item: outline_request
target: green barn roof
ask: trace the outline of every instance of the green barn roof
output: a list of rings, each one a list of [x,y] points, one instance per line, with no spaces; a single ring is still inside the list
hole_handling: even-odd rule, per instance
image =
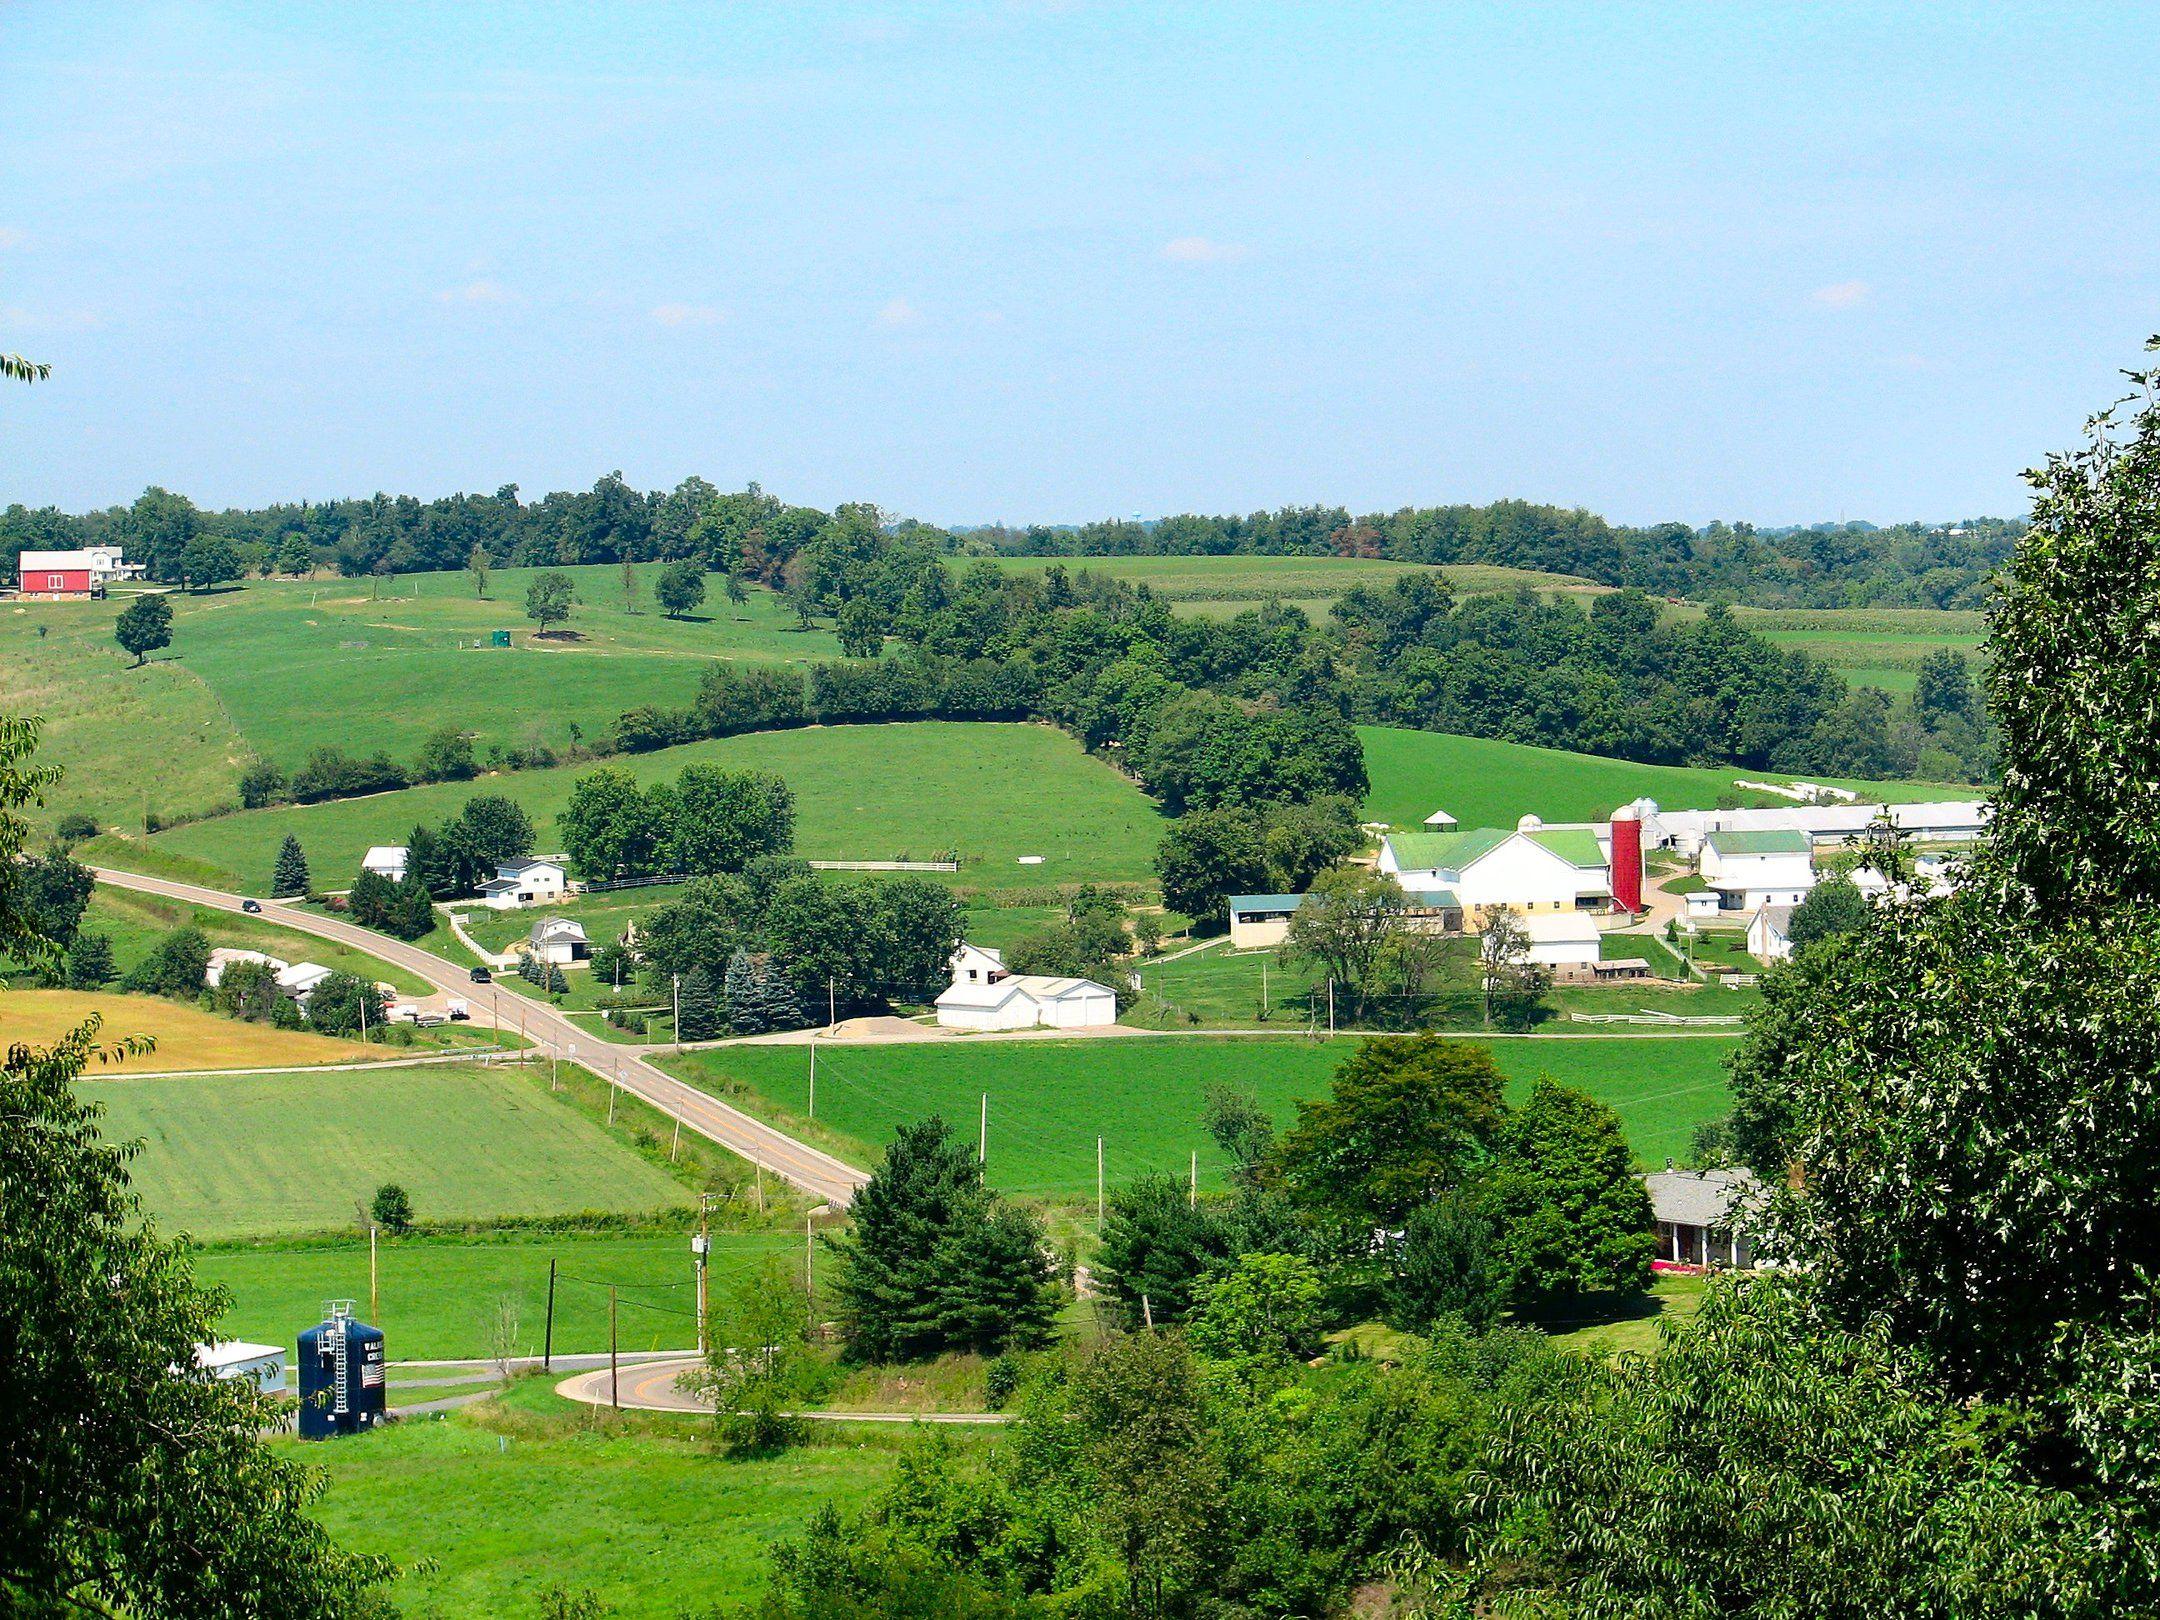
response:
[[[1721,856],[1809,853],[1813,848],[1812,839],[1804,830],[1723,830],[1712,832],[1705,841]]]
[[[1583,828],[1534,829],[1526,834],[1533,842],[1577,868],[1603,870],[1609,863],[1593,832]]]
[[[1399,868],[1406,871],[1441,870],[1459,870],[1494,849],[1512,835],[1503,829],[1478,828],[1465,831],[1441,833],[1396,833],[1386,839]]]

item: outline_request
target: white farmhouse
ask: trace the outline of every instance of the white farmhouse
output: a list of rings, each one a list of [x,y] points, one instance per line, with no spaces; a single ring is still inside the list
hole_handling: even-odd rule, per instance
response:
[[[403,883],[407,872],[409,853],[407,846],[373,846],[367,852],[362,863],[362,869],[382,877],[393,883]]]
[[[1710,833],[1702,844],[1698,872],[1708,887],[1718,893],[1720,910],[1752,912],[1766,906],[1797,905],[1814,886],[1813,842],[1807,831],[1793,830],[1721,830]]]
[[[1790,936],[1790,926],[1795,907],[1787,905],[1760,907],[1749,920],[1746,938],[1748,952],[1760,961],[1768,962],[1783,961],[1791,957],[1793,948]]]
[[[589,963],[591,953],[586,931],[581,923],[571,918],[555,916],[536,920],[529,931],[526,951],[538,962],[549,965],[567,966]]]
[[[936,999],[937,1020],[941,1027],[977,1031],[1014,1030],[1041,1027],[1063,1029],[1109,1026],[1117,1021],[1116,995],[1109,987],[1084,979],[1009,974],[986,983],[955,982]]]
[[[561,898],[570,891],[566,864],[558,859],[527,858],[499,863],[496,877],[482,884],[479,892],[484,903],[494,909],[511,909]]]
[[[984,986],[1008,976],[1000,951],[963,942],[956,949],[949,963],[953,985]]]
[[[273,974],[282,974],[289,967],[286,962],[258,951],[218,946],[210,951],[205,976],[206,984],[213,988],[219,987],[228,968],[243,963],[255,963],[270,969]]]
[[[1469,926],[1480,930],[1488,913],[1505,908],[1529,917],[1541,914],[1608,911],[1612,904],[1610,857],[1596,830],[1589,827],[1545,827],[1531,816],[1514,832],[1486,827],[1458,833],[1396,833],[1383,841],[1377,865],[1413,893],[1447,893],[1462,908]]]

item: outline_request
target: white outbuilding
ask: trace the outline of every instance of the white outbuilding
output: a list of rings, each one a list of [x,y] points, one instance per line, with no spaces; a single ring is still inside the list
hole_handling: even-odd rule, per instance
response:
[[[373,873],[395,883],[402,883],[406,876],[409,858],[408,846],[371,846],[362,861],[362,871]]]
[[[1722,830],[1711,832],[1702,844],[1698,869],[1705,884],[1719,894],[1721,910],[1751,912],[1766,906],[1788,906],[1800,904],[1814,885],[1813,840],[1805,830]]]
[[[1588,968],[1599,961],[1601,950],[1601,933],[1594,915],[1577,912],[1547,912],[1523,915],[1518,919],[1528,938],[1528,958],[1533,963],[1558,970]]]
[[[241,1341],[221,1341],[196,1346],[196,1363],[218,1379],[243,1380],[254,1383],[263,1393],[276,1394],[285,1390],[287,1369],[285,1350],[281,1347]]]
[[[985,983],[955,982],[935,1000],[939,1026],[978,1032],[1038,1028],[1072,1029],[1108,1026],[1117,1020],[1116,992],[1094,981],[1041,975],[1010,975]]]
[[[1748,952],[1760,961],[1771,962],[1787,960],[1792,954],[1790,926],[1795,908],[1790,906],[1763,906],[1750,917],[1746,936]]]
[[[274,975],[283,973],[289,966],[286,962],[258,951],[228,947],[212,948],[209,955],[205,976],[206,984],[213,988],[219,987],[227,970],[234,966],[245,963],[254,963],[268,968]]]
[[[528,931],[527,952],[538,962],[549,965],[566,966],[588,963],[592,954],[584,925],[572,918],[553,916],[536,920]]]

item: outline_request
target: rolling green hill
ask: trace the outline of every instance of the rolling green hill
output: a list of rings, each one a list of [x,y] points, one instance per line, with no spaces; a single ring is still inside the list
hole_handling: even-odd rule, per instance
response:
[[[670,621],[652,603],[659,564],[639,566],[639,612],[626,612],[618,567],[570,568],[580,598],[564,638],[537,639],[522,607],[531,569],[500,569],[482,600],[464,574],[417,574],[382,580],[259,581],[199,595],[174,593],[173,645],[138,670],[112,641],[113,623],[127,600],[24,604],[0,613],[0,712],[42,715],[48,724],[41,757],[68,770],[53,809],[84,809],[104,820],[139,826],[146,808],[168,818],[236,803],[238,771],[256,755],[290,769],[319,744],[410,760],[428,735],[447,726],[473,732],[478,750],[538,742],[561,750],[576,729],[595,735],[636,704],[687,702],[704,661],[806,662],[839,655],[830,631],[797,631],[794,616],[769,592],[754,589],[741,609],[725,601],[716,578],[698,615]],[[511,632],[511,648],[475,647],[497,629]]]
[[[1163,821],[1153,804],[1113,768],[1087,755],[1072,738],[1043,724],[918,722],[759,733],[694,744],[616,760],[647,781],[673,776],[690,761],[780,772],[797,797],[797,852],[810,859],[927,859],[958,851],[964,886],[997,889],[1086,881],[1146,882]],[[542,851],[559,848],[552,822],[589,764],[510,773],[469,783],[438,784],[365,798],[237,813],[165,831],[151,847],[206,862],[256,889],[266,887],[279,843],[289,830],[300,838],[319,884],[342,887],[371,843],[401,842],[416,822],[444,820],[476,792],[504,793],[528,808]],[[1040,865],[1021,866],[1018,856],[1042,855]]]
[[[1511,743],[1387,727],[1360,727],[1371,786],[1365,805],[1368,819],[1413,829],[1436,810],[1447,810],[1466,828],[1483,825],[1511,827],[1526,813],[1551,821],[1597,820],[1635,798],[1649,796],[1665,808],[1713,808],[1721,805],[1774,805],[1790,801],[1736,788],[1737,778],[1784,782],[1792,778],[1773,773],[1758,775],[1736,769],[1658,766]],[[1899,802],[1977,796],[1982,790],[1953,784],[1906,782],[1871,784],[1827,778],[1807,778]]]
[[[998,559],[999,565],[1017,572],[1040,572],[1056,564],[1074,572],[1084,570],[1148,587],[1181,614],[1224,618],[1275,600],[1300,607],[1317,619],[1352,585],[1384,586],[1406,572],[1441,576],[1457,594],[1488,594],[1526,587],[1542,592],[1599,593],[1609,588],[1572,576],[1484,565],[1436,567],[1417,563],[1334,557],[1233,555],[1219,556],[1010,557]],[[980,559],[956,559],[958,567]]]

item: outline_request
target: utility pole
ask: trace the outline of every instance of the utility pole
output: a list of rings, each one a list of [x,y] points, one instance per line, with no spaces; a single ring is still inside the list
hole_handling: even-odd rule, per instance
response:
[[[551,1044],[549,1051],[550,1061],[550,1085],[551,1093],[556,1093],[559,1089],[557,1073],[557,1065],[558,1049]]]
[[[1268,992],[1268,962],[1264,955],[1261,966],[1262,976],[1262,1018],[1264,1022],[1268,1014],[1269,999]]]
[[[806,1335],[814,1339],[817,1334],[817,1321],[815,1303],[813,1212],[805,1211],[805,1257]]]
[[[673,989],[673,1041],[675,1052],[679,1055],[681,1048],[680,1021],[680,973],[672,975]]]
[[[1189,1208],[1197,1208],[1197,1153],[1195,1149],[1191,1155],[1189,1173]]]
[[[979,1143],[978,1158],[979,1164],[986,1164],[987,1130],[987,1092],[982,1094],[979,1133]]]
[[[696,1341],[700,1356],[708,1353],[707,1328],[708,1305],[707,1282],[708,1257],[710,1244],[708,1215],[711,1195],[701,1193],[699,1229],[693,1240],[692,1247],[695,1258],[696,1314]]]
[[[610,1344],[609,1355],[611,1406],[620,1411],[617,1318],[617,1285],[609,1284],[609,1324]]]
[[[670,1158],[671,1164],[677,1162],[680,1140],[681,1122],[678,1118],[675,1124],[671,1145]]]
[[[370,1247],[370,1318],[373,1322],[379,1319],[379,1299],[377,1253],[377,1226],[371,1222],[369,1229]]]
[[[543,1343],[543,1371],[552,1371],[552,1329],[555,1301],[557,1274],[557,1259],[550,1257],[548,1290]]]
[[[1334,982],[1331,976],[1327,982],[1327,990],[1329,1033],[1332,1038],[1336,1032]]]
[[[1097,1223],[1099,1236],[1103,1227],[1105,1202],[1104,1197],[1104,1138],[1099,1135],[1097,1141]]]
[[[815,1089],[817,1058],[816,1036],[812,1035],[809,1041],[809,1097],[808,1116],[813,1122],[815,1117]]]

